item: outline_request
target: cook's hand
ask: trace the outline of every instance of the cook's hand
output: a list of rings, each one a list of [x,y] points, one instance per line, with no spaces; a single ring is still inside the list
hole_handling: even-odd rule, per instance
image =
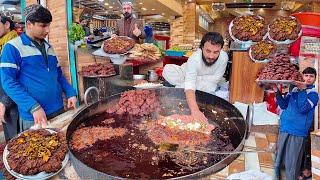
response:
[[[134,35],[137,37],[141,35],[141,30],[139,29],[138,28],[137,24],[135,24],[135,28],[133,32],[133,36]]]
[[[293,85],[297,86],[299,90],[303,90],[307,88],[307,84],[308,83],[299,81],[295,81],[294,80]]]
[[[41,108],[31,114],[33,115],[35,125],[39,124],[39,126],[41,129],[43,124],[43,126],[47,126],[48,124],[46,115],[44,110],[42,109],[44,108]]]
[[[118,36],[116,34],[112,34],[111,37],[112,38],[114,38]]]
[[[200,110],[196,111],[195,111],[191,113],[191,115],[194,119],[195,121],[204,123],[208,123],[208,120]]]
[[[67,107],[70,108],[76,109],[76,104],[77,100],[75,96],[73,96],[68,99]]]
[[[7,123],[6,122],[4,118],[5,113],[6,109],[7,108],[3,105],[4,104],[0,102],[0,119],[3,123]]]

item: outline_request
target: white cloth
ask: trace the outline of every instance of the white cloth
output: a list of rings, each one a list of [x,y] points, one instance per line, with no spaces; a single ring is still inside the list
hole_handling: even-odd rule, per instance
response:
[[[233,105],[238,109],[244,118],[246,118],[247,111],[248,107],[248,104],[243,103],[239,102],[235,102]]]
[[[271,180],[273,179],[272,176],[269,175],[264,173],[257,170],[252,170],[254,169],[246,171],[239,173],[237,173],[229,175],[226,179],[233,179],[250,180]]]
[[[215,91],[214,94],[215,95],[227,101],[229,101],[229,91],[217,90],[219,91]]]
[[[279,125],[279,121],[280,117],[278,115],[271,112],[267,110],[267,106],[266,102],[262,102],[264,103],[254,103],[253,106],[254,110],[253,115],[253,120],[252,124],[255,125]],[[235,102],[233,105],[240,111],[244,118],[246,118],[247,111],[248,105],[240,102]]]
[[[254,112],[253,125],[279,125],[279,122],[280,118],[278,115],[271,112],[267,110],[267,106],[266,102],[262,102],[264,103],[255,103],[253,104],[254,108]]]
[[[228,54],[222,50],[220,51],[220,55],[217,61],[211,66],[207,66],[203,63],[202,56],[202,50],[198,49],[193,55],[189,57],[188,61],[180,66],[172,64],[167,64],[164,68],[163,72],[163,76],[170,84],[174,85],[178,88],[183,88],[186,90],[188,89],[204,91],[204,92],[211,93],[217,89],[217,85],[220,80],[223,76],[224,72],[225,72],[228,60]]]

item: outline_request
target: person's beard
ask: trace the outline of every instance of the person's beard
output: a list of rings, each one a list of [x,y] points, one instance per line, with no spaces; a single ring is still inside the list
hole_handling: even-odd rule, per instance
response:
[[[124,13],[123,14],[126,20],[127,19],[129,18],[133,15],[131,13],[126,12]]]
[[[213,62],[208,62],[203,54],[203,51],[202,53],[202,59],[205,65],[209,67],[216,63],[216,62],[219,57],[219,55],[216,59],[215,58]]]

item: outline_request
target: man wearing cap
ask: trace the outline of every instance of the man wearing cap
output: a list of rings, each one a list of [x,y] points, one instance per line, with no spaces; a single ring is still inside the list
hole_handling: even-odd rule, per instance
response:
[[[19,116],[17,106],[4,91],[0,83],[0,119],[2,122],[3,128],[4,130],[5,140],[8,141],[17,135],[19,131],[19,126],[18,124],[19,120]],[[1,58],[1,53],[4,46],[7,42],[17,37],[18,36],[15,30],[14,29],[14,23],[11,19],[11,15],[4,12],[0,12],[0,56]]]
[[[111,37],[122,36],[127,36],[135,40],[136,43],[139,43],[140,39],[145,39],[145,34],[142,21],[135,18],[132,13],[133,13],[133,6],[131,2],[123,2],[122,4],[124,19],[117,20],[117,24],[115,32]]]
[[[64,112],[62,93],[66,95],[68,108],[75,108],[76,100],[76,92],[68,82],[62,73],[61,67],[59,63],[52,47],[45,39],[50,30],[50,25],[52,18],[50,11],[39,4],[27,6],[23,13],[25,15],[27,31],[20,36],[8,42],[4,47],[2,54],[0,67],[1,77],[1,81],[3,88],[8,95],[18,106],[20,118],[20,131],[28,130],[32,125],[47,125],[47,119],[50,119]]]

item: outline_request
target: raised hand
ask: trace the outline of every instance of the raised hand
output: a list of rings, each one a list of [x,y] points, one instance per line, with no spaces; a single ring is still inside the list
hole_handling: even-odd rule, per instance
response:
[[[135,29],[134,27],[133,35],[135,35],[137,37],[141,35],[141,30],[139,29],[138,28],[137,24],[135,24]]]
[[[307,83],[305,82],[298,81],[294,81],[293,84],[294,85],[298,87],[298,89],[303,90],[307,88]]]

